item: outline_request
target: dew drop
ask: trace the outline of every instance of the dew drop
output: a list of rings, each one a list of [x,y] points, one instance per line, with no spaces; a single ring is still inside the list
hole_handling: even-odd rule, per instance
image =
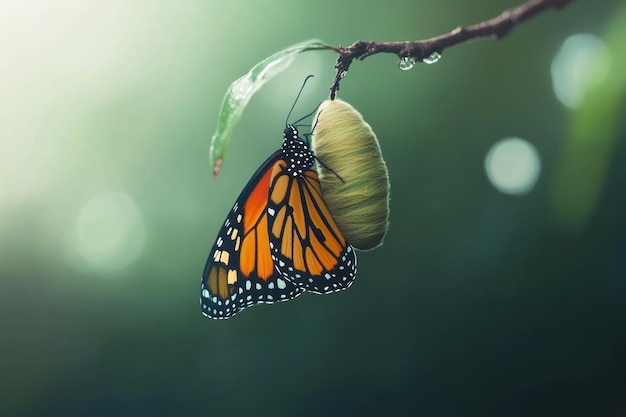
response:
[[[435,51],[430,55],[427,57],[423,59],[423,62],[427,64],[433,64],[440,60],[441,56],[441,54]]]
[[[409,70],[413,68],[416,62],[413,58],[406,56],[402,57],[401,57],[398,63],[398,67],[402,70]]]

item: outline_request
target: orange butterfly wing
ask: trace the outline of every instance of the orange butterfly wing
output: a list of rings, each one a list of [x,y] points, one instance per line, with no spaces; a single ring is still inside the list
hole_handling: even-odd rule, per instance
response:
[[[268,204],[269,235],[272,258],[283,277],[299,287],[318,294],[326,294],[349,288],[356,276],[356,254],[353,248],[348,244],[332,217],[323,199],[317,173],[310,169],[297,174],[290,172],[288,163],[282,159],[274,165],[269,190],[270,196]]]
[[[228,318],[248,306],[259,303],[270,303],[292,299],[301,294],[303,290],[282,277],[276,270],[271,256],[270,247],[267,208],[271,177],[275,164],[281,160],[281,152],[277,151],[258,169],[240,195],[226,219],[210,252],[203,274],[201,284],[201,303],[203,315],[213,318]]]
[[[319,294],[327,294],[348,288],[356,277],[356,254],[336,225],[323,199],[317,174],[312,168],[315,158],[307,143],[299,138],[297,129],[290,124],[285,130],[282,148],[271,156],[257,171],[242,192],[226,219],[211,250],[201,281],[201,302],[203,315],[214,318],[228,318],[249,305],[289,300],[299,296],[304,290]]]

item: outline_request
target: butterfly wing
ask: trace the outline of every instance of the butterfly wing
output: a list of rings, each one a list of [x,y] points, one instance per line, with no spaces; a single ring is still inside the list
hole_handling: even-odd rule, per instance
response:
[[[228,215],[211,250],[202,276],[201,287],[201,304],[203,314],[209,317],[221,319],[230,317],[247,306],[259,303],[270,303],[292,299],[301,294],[304,290],[280,276],[275,268],[271,255],[269,239],[267,208],[270,183],[274,165],[281,159],[281,152],[277,151],[257,170],[240,195]]]
[[[325,294],[345,289],[351,285],[356,275],[356,255],[353,248],[349,245],[335,223],[323,199],[317,173],[310,169],[296,175],[287,171],[288,163],[280,159],[273,167],[269,191],[268,218],[270,246],[276,267],[285,279],[308,291],[319,294]]]

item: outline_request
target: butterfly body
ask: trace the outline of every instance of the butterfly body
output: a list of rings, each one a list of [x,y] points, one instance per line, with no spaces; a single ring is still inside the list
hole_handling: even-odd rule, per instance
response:
[[[300,138],[296,126],[288,125],[284,132],[283,144],[280,150],[271,155],[256,172],[243,190],[229,214],[212,248],[203,273],[201,287],[202,314],[212,318],[228,318],[247,306],[259,303],[271,303],[293,299],[305,291],[321,294],[325,294],[348,288],[356,276],[356,255],[337,227],[323,199],[317,174],[312,168],[315,162],[315,157],[307,142]]]

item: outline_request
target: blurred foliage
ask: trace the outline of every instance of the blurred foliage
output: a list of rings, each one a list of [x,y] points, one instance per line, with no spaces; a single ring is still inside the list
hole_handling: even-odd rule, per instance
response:
[[[570,124],[569,139],[564,150],[555,179],[554,190],[554,203],[556,214],[569,228],[578,229],[584,226],[596,205],[610,168],[613,151],[623,125],[623,116],[626,110],[624,106],[624,94],[626,90],[626,57],[625,52],[626,26],[626,3],[617,10],[603,37],[610,59],[608,63],[601,59],[593,60],[588,77],[591,81],[602,77],[603,82],[595,84],[591,82],[580,106],[572,112]]]
[[[279,305],[253,307],[222,323],[203,318],[199,304],[200,275],[215,235],[239,192],[262,161],[280,146],[285,117],[306,74],[314,74],[293,114],[305,115],[325,98],[334,76],[335,55],[328,50],[303,53],[255,95],[241,119],[218,179],[212,179],[208,148],[223,94],[232,82],[265,57],[305,39],[318,38],[331,45],[347,45],[358,39],[411,40],[426,38],[492,17],[519,3],[511,0],[348,2],[322,0],[314,3],[190,0],[183,3],[159,1],[0,1],[0,349],[0,416],[326,415],[424,415],[431,416],[622,415],[626,412],[624,352],[626,348],[626,237],[624,85],[624,0],[576,1],[562,11],[549,11],[521,25],[502,40],[473,42],[448,49],[438,63],[399,71],[396,57],[381,54],[353,64],[338,95],[356,107],[377,134],[389,169],[391,184],[391,225],[383,247],[360,255],[357,281],[348,291],[325,297],[310,295]],[[613,57],[610,75],[574,109],[565,108],[553,95],[550,64],[566,38],[583,32],[602,38]],[[541,175],[531,192],[517,196],[502,194],[489,183],[483,164],[492,144],[512,135],[534,144],[541,159]]]

